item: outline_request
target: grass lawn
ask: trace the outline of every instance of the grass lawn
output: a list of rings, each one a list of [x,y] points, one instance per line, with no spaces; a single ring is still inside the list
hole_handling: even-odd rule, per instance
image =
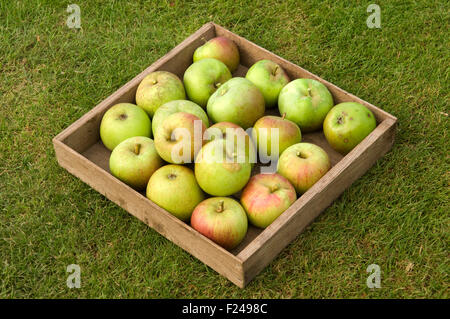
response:
[[[232,2],[218,1],[89,1],[75,0],[81,9],[81,30],[66,27],[68,2],[42,1],[0,1],[0,298],[95,298],[240,297],[257,298],[449,298],[449,241],[449,123],[450,61],[449,6],[443,1],[301,1],[241,0]],[[51,142],[53,137],[208,21],[214,21],[395,115],[400,120],[394,148],[338,199],[243,290],[239,288],[58,166]],[[77,263],[81,268],[81,289],[67,289],[66,266]],[[368,5],[375,2],[381,7],[381,29],[369,29],[366,24]],[[368,289],[366,267],[377,263],[381,269],[381,289]]]

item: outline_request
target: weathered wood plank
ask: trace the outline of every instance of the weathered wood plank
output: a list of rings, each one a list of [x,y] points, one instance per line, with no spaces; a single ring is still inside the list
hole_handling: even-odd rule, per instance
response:
[[[312,187],[304,194],[288,209],[246,247],[238,256],[244,263],[244,271],[246,284],[276,257],[278,253],[300,234],[308,225],[355,181],[361,176],[382,156],[392,147],[395,134],[395,121],[391,119],[386,119],[367,137]]]
[[[263,59],[269,59],[277,63],[285,69],[291,79],[302,78],[310,78],[322,82],[329,89],[332,94],[336,104],[343,102],[352,101],[360,103],[368,107],[374,114],[379,123],[388,118],[396,121],[395,117],[381,109],[361,99],[354,95],[349,93],[344,90],[299,66],[269,51],[246,39],[237,35],[230,31],[216,24],[214,24],[217,36],[224,36],[230,38],[238,45],[241,57],[241,64],[248,68],[256,62]]]
[[[165,55],[143,71],[104,100],[55,137],[80,153],[84,151],[99,140],[99,126],[104,113],[113,105],[124,102],[135,103],[135,95],[138,85],[147,74],[159,70],[164,70],[176,73],[179,77],[183,75],[185,69],[192,63],[192,54],[197,47],[204,43],[204,39],[208,39],[214,37],[214,28],[213,24],[209,23],[203,26],[197,31],[186,39]]]
[[[136,191],[84,157],[69,147],[58,140],[54,139],[53,142],[59,164],[61,166],[106,197],[142,221],[162,235],[194,256],[239,286],[243,286],[242,262],[232,254],[196,231],[188,225],[175,217],[149,200],[144,196]]]

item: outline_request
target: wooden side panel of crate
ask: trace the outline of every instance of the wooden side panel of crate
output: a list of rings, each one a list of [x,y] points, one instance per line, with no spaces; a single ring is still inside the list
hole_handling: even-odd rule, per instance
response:
[[[120,181],[110,174],[61,142],[55,139],[53,141],[59,165],[61,166],[106,197],[142,221],[162,235],[223,275],[238,286],[243,287],[243,281],[242,262],[236,257],[204,236],[200,234],[188,225],[161,208],[133,189]]]
[[[384,121],[365,139],[337,164],[309,190],[304,194],[288,209],[246,247],[238,256],[244,263],[245,285],[272,261],[279,253],[285,247],[293,240],[324,210],[346,189],[361,176],[382,156],[391,149],[394,141],[396,122],[389,118]]]
[[[237,35],[230,31],[216,24],[214,24],[217,36],[224,36],[230,38],[238,45],[241,56],[241,64],[249,67],[259,60],[265,59],[269,59],[277,63],[286,70],[291,79],[292,80],[298,78],[311,78],[323,83],[329,89],[333,96],[335,103],[338,103],[352,101],[360,103],[368,107],[374,114],[378,123],[379,123],[388,118],[396,120],[392,115],[373,105],[349,93],[333,84],[289,61],[269,51],[246,39]]]
[[[214,24],[207,23],[165,55],[151,65],[92,109],[62,132],[55,137],[80,153],[81,153],[94,144],[99,140],[99,128],[101,120],[105,112],[112,106],[118,103],[124,102],[135,103],[135,93],[139,84],[145,76],[154,71],[159,70],[171,71],[181,77],[184,71],[192,61],[192,57],[194,50],[205,42],[205,40],[214,37],[215,33]]]

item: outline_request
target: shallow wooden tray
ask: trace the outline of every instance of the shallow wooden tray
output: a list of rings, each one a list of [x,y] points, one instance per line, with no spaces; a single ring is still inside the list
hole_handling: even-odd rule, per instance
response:
[[[392,147],[395,135],[396,118],[388,113],[324,80],[302,68],[213,23],[207,23],[177,46],[95,107],[53,139],[58,164],[173,242],[227,278],[238,286],[243,287],[279,254],[281,250],[300,234],[307,226],[347,188]],[[346,101],[355,101],[367,106],[374,114],[377,120],[377,128],[348,154],[343,156],[330,148],[322,132],[304,134],[303,140],[317,144],[327,151],[331,159],[332,169],[267,228],[263,230],[251,226],[245,239],[234,251],[227,251],[149,200],[142,194],[134,190],[111,175],[108,168],[109,152],[100,141],[99,128],[103,113],[116,103],[125,102],[135,103],[135,92],[140,81],[149,73],[158,70],[170,71],[182,78],[185,70],[192,62],[192,55],[196,48],[215,36],[225,36],[231,39],[238,45],[241,56],[241,64],[234,76],[244,76],[249,66],[261,59],[269,59],[281,65],[292,79],[299,78],[312,78],[324,83],[333,95],[335,104]]]

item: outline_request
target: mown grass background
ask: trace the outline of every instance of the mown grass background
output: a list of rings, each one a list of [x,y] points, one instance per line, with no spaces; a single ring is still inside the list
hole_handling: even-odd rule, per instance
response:
[[[81,7],[81,30],[66,27],[68,1],[0,1],[0,298],[86,298],[229,297],[272,298],[449,298],[449,118],[449,8],[445,1],[296,1],[243,0],[235,1],[73,1]],[[53,137],[208,21],[213,21],[299,65],[395,115],[399,120],[396,142],[392,150],[351,187],[244,289],[239,288],[164,238],[57,165],[51,141]],[[81,289],[67,289],[66,266],[77,263],[81,268]],[[368,29],[366,6],[376,2],[381,8],[381,29]],[[368,289],[366,267],[377,263],[381,268],[381,289]]]

